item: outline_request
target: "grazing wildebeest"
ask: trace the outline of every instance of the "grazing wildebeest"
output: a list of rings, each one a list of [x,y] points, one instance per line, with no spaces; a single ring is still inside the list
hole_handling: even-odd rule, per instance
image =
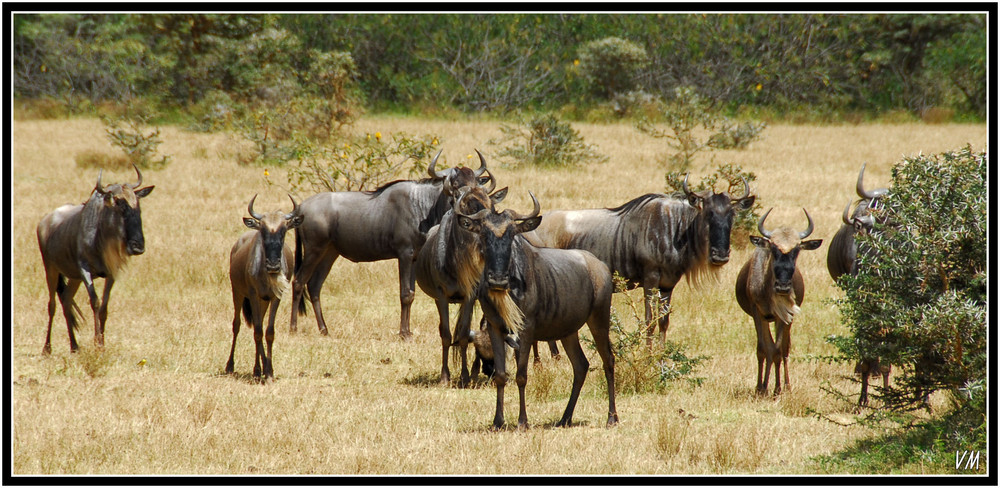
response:
[[[233,337],[230,355],[226,365],[226,373],[234,372],[234,354],[241,323],[240,315],[241,311],[248,326],[252,326],[254,331],[255,353],[254,377],[260,377],[263,373],[264,380],[273,379],[272,351],[275,319],[280,300],[291,279],[293,253],[290,247],[285,245],[285,233],[302,223],[300,207],[290,195],[293,205],[292,212],[285,214],[279,211],[262,214],[254,212],[255,194],[248,204],[249,218],[244,217],[243,222],[250,229],[240,236],[231,249],[230,260],[230,277],[235,311],[232,325]],[[263,317],[270,307],[267,330],[263,330]],[[266,351],[263,341],[266,337]]]
[[[493,428],[498,429],[504,425],[503,406],[503,393],[507,378],[505,355],[505,338],[509,332],[516,334],[518,347],[516,381],[519,391],[520,407],[518,421],[519,430],[527,428],[525,389],[530,348],[535,341],[561,340],[574,372],[573,386],[567,407],[557,425],[569,427],[577,400],[588,370],[589,364],[579,342],[578,330],[584,323],[588,325],[603,363],[609,394],[608,426],[618,422],[614,398],[614,360],[609,338],[611,297],[613,290],[611,274],[607,267],[589,251],[537,248],[520,235],[536,228],[541,220],[539,203],[533,194],[534,210],[530,215],[521,215],[509,210],[484,209],[470,216],[457,210],[459,228],[478,236],[482,265],[482,274],[477,296],[487,321],[492,356],[496,358],[493,378],[497,388],[497,400]]]
[[[457,228],[457,217],[453,209],[445,213],[440,223],[427,232],[427,239],[417,256],[415,264],[416,282],[425,293],[435,300],[439,315],[439,330],[442,347],[442,365],[440,381],[442,385],[450,384],[450,371],[448,365],[448,351],[453,344],[448,325],[450,303],[460,303],[459,315],[455,325],[456,351],[461,358],[462,368],[459,386],[465,387],[470,379],[466,354],[468,343],[467,337],[470,326],[476,295],[474,291],[481,275],[480,253],[476,249],[478,242],[475,236]],[[460,190],[464,213],[474,213],[486,208],[491,208],[506,196],[507,188],[502,189],[490,196],[483,187],[473,186]]]
[[[872,190],[866,190],[863,181],[866,164],[862,164],[857,181],[856,191],[860,199],[856,204],[853,212],[851,212],[851,202],[847,204],[842,215],[843,224],[838,230],[830,242],[827,258],[827,267],[832,279],[836,281],[842,274],[857,274],[858,256],[858,246],[854,236],[872,233],[875,222],[870,212],[871,208],[879,205],[879,199],[888,193],[888,188],[879,188]],[[865,358],[856,363],[855,371],[861,378],[861,389],[858,405],[863,406],[868,404],[868,394],[869,376],[874,373],[882,374],[883,378],[883,386],[888,388],[888,378],[891,372],[891,365],[881,363],[878,359]]]
[[[155,186],[141,188],[142,174],[134,164],[138,180],[135,184],[102,184],[102,170],[99,174],[95,188],[86,202],[78,205],[65,205],[44,216],[38,225],[36,231],[44,268],[49,295],[48,308],[48,327],[43,353],[51,354],[51,330],[55,308],[55,297],[57,293],[67,325],[71,351],[76,352],[78,348],[74,332],[77,326],[74,310],[79,313],[74,296],[81,282],[85,284],[94,316],[95,328],[95,343],[99,348],[104,346],[104,334],[109,296],[117,274],[125,266],[129,256],[144,254],[145,247],[139,200],[149,195]],[[99,302],[93,283],[94,278],[105,278],[105,284],[102,297]]]
[[[399,335],[405,340],[411,337],[409,326],[410,309],[415,293],[414,260],[430,228],[439,223],[442,216],[451,207],[453,196],[462,188],[484,184],[480,177],[487,170],[485,160],[480,153],[480,167],[476,170],[460,167],[438,172],[435,167],[440,151],[427,167],[430,178],[417,181],[399,180],[384,185],[373,191],[322,192],[305,199],[300,206],[304,220],[295,232],[295,269],[292,290],[293,309],[289,329],[294,332],[297,328],[296,309],[301,313],[306,309],[301,302],[304,291],[312,304],[319,330],[324,336],[328,332],[319,301],[322,286],[335,260],[341,256],[353,262],[369,262],[390,259],[398,259],[401,311]]]
[[[795,264],[800,250],[813,250],[819,247],[823,240],[805,240],[813,231],[813,222],[807,211],[803,209],[808,221],[808,228],[801,233],[785,226],[773,231],[765,230],[764,223],[771,210],[770,208],[757,223],[761,236],[749,236],[756,248],[750,258],[740,271],[736,281],[736,298],[741,308],[753,318],[756,330],[758,367],[757,390],[761,394],[766,391],[772,363],[775,369],[775,396],[781,392],[781,369],[782,363],[785,371],[784,382],[786,389],[790,387],[787,358],[789,353],[791,324],[804,298],[804,284],[802,276]],[[775,322],[776,339],[772,338],[770,327],[771,321]]]
[[[659,300],[661,308],[659,323],[660,340],[664,342],[669,320],[669,305],[673,289],[683,276],[696,281],[702,273],[716,270],[729,261],[731,232],[735,211],[751,207],[755,199],[744,178],[744,196],[733,198],[727,192],[715,193],[710,189],[697,193],[689,190],[686,175],[682,187],[687,199],[679,199],[663,194],[646,194],[615,208],[553,211],[547,212],[541,225],[527,238],[535,245],[565,249],[581,249],[589,251],[627,280],[630,287],[642,286],[645,294],[645,318],[647,326],[647,344],[651,345],[654,328],[653,313],[654,301]]]

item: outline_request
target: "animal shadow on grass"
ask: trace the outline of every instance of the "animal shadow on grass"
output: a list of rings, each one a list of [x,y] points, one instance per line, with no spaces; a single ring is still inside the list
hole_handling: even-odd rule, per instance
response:
[[[236,381],[249,384],[266,384],[261,377],[256,377],[250,372],[240,372],[226,373],[221,371],[213,374],[213,377],[222,378],[231,378]],[[277,377],[271,380],[272,382],[277,380]]]
[[[439,387],[440,383],[440,373],[437,371],[421,371],[406,377],[400,380],[400,384],[413,387],[428,388]],[[476,389],[491,385],[491,379],[482,375],[476,377],[471,379],[467,389]],[[452,388],[458,388],[459,378],[455,374],[449,385]]]
[[[459,429],[461,433],[468,434],[509,432],[514,433],[520,432],[516,421],[516,414],[511,421],[507,421],[502,428],[498,431],[493,428],[491,420],[484,418],[485,422],[480,426],[471,428]],[[554,418],[544,423],[534,423],[529,420],[528,427],[529,431],[533,429],[552,430],[559,431],[568,427],[558,426],[559,418]],[[591,425],[591,422],[586,420],[574,420],[568,428],[586,427]]]

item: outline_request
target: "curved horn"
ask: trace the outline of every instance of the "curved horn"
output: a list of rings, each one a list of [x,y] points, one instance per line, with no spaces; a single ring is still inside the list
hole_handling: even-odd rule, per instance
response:
[[[691,173],[686,173],[682,185],[682,189],[686,195],[690,197],[693,196],[698,196],[693,192],[691,192],[687,184],[689,175]]]
[[[470,215],[463,213],[461,209],[463,200],[470,192],[467,191],[462,193],[462,194],[456,202],[454,209],[455,214],[475,220],[479,220],[483,218],[490,212],[490,208],[484,208],[474,214]]]
[[[495,188],[496,188],[497,184],[491,172],[487,170],[487,171],[484,172],[488,175],[489,179],[489,186],[488,188],[484,187],[484,191],[485,190],[487,194],[492,193]]]
[[[138,180],[134,185],[132,184],[127,185],[133,190],[141,186],[142,182],[142,175],[138,167],[133,163],[132,164],[133,168],[135,169],[138,177]]]
[[[284,216],[284,220],[290,220],[299,214],[300,210],[299,204],[295,200],[291,195],[286,193],[292,202],[293,204],[293,210],[289,213]]]
[[[428,167],[428,172],[432,178],[442,179],[447,176],[447,172],[441,173],[436,172],[434,168],[439,157],[443,151],[442,148],[434,157]]]
[[[254,202],[257,196],[257,194],[255,194],[253,198],[250,201],[248,207],[248,211],[250,215],[254,218],[260,221],[263,217],[263,215],[256,213],[253,208]]]
[[[843,222],[847,225],[853,225],[853,223],[850,218],[849,215],[850,210],[851,206],[851,202],[849,201],[843,212],[842,217]]]
[[[746,178],[741,176],[744,186],[744,191],[745,189],[743,196],[742,196],[738,198],[732,198],[732,201],[738,201],[746,198],[750,196],[750,190],[749,185],[746,179]]]
[[[764,223],[769,214],[774,207],[768,209],[758,222],[758,230],[763,237],[767,238],[771,238],[773,232],[766,231],[765,226],[764,228]]]
[[[857,194],[861,197],[871,200],[886,195],[889,189],[883,188],[876,189],[874,190],[866,191],[863,184],[863,177],[866,166],[866,163],[863,163],[858,178],[856,188]]]
[[[813,221],[807,210],[804,207],[803,210],[808,220],[808,225],[805,231],[799,233],[800,239],[804,239],[810,235],[814,231],[814,226]]]
[[[99,171],[99,175],[96,183],[95,190],[102,195],[107,194],[107,192],[104,187],[102,183],[102,179],[103,169]]]
[[[487,169],[486,162],[484,157],[478,149],[474,149],[479,157],[480,161],[480,166],[475,172],[475,176],[478,177],[482,175],[483,173]]]
[[[538,216],[540,212],[540,205],[536,197],[530,192],[528,192],[533,202],[533,210],[531,214],[527,215],[523,215],[512,211],[512,217],[516,220],[525,220],[533,218]]]

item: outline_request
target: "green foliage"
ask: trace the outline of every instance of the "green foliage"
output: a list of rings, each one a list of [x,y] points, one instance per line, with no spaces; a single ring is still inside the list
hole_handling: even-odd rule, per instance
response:
[[[164,155],[157,160],[155,158],[158,146],[162,143],[159,127],[148,133],[144,133],[151,116],[134,112],[130,110],[123,116],[101,115],[101,120],[105,126],[106,136],[112,144],[122,150],[129,162],[141,168],[164,168],[169,162],[170,155]]]
[[[401,132],[389,135],[385,141],[380,131],[372,134],[322,142],[303,140],[297,148],[297,160],[288,167],[288,183],[293,190],[302,193],[311,193],[323,191],[370,191],[394,179],[418,177],[425,173],[431,154],[438,150],[439,138],[433,135],[415,137]]]
[[[591,85],[593,90],[602,98],[609,99],[619,94],[631,90],[636,84],[639,71],[647,66],[650,61],[645,49],[640,45],[630,41],[616,37],[608,37],[602,39],[589,42],[580,47],[578,53],[582,74]]]
[[[612,351],[615,358],[615,383],[617,392],[629,394],[664,393],[679,380],[683,380],[692,387],[701,386],[705,378],[694,376],[703,362],[712,358],[702,355],[689,357],[683,345],[667,340],[661,349],[655,346],[651,348],[646,345],[646,330],[645,321],[638,308],[638,304],[626,293],[622,293],[630,310],[630,316],[624,320],[612,310],[611,325]],[[617,291],[625,291],[628,282],[615,272],[614,280]],[[581,339],[591,349],[596,350],[596,346],[590,338]]]
[[[594,145],[585,144],[577,131],[567,122],[560,121],[553,114],[545,114],[522,120],[518,126],[502,124],[500,129],[503,134],[501,138],[489,140],[490,144],[504,146],[497,155],[501,158],[508,158],[514,162],[545,166],[570,166],[595,162],[602,163],[607,161],[608,157],[597,152]]]
[[[689,181],[688,188],[694,192],[699,192],[710,188],[714,192],[720,189],[716,187],[721,181],[726,185],[720,190],[734,196],[744,196],[744,178],[748,185],[757,180],[755,173],[743,171],[741,166],[729,163],[718,166],[715,172],[706,176],[696,183]],[[735,215],[731,233],[731,243],[741,243],[745,246],[749,244],[748,236],[755,231],[762,207],[758,198],[751,207],[746,209],[737,209]],[[665,173],[666,191],[683,197],[683,184],[685,173],[673,171]]]
[[[985,381],[987,368],[987,227],[988,223],[987,154],[974,152],[969,147],[932,156],[908,157],[893,168],[893,180],[890,193],[881,199],[884,207],[873,210],[877,225],[871,234],[859,237],[859,273],[855,276],[844,275],[837,283],[846,293],[837,304],[853,337],[834,337],[829,340],[848,358],[877,357],[884,362],[903,366],[895,376],[895,385],[879,395],[888,409],[903,412],[922,407],[923,396],[938,390],[949,391],[959,403],[964,397],[960,392]]]
[[[754,122],[750,121],[739,124],[726,121],[721,124],[716,133],[710,135],[706,144],[713,149],[744,149],[752,142],[760,138],[760,134],[766,127],[766,122]]]

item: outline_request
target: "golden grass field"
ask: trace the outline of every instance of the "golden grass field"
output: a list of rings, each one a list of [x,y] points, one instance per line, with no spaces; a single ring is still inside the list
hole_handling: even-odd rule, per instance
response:
[[[253,334],[244,328],[237,346],[236,375],[223,375],[231,339],[232,302],[228,276],[228,253],[243,227],[248,199],[258,192],[257,210],[290,209],[283,169],[237,165],[238,146],[231,137],[163,128],[160,152],[173,156],[166,169],[144,171],[145,183],[157,187],[142,203],[147,253],[133,258],[112,292],[104,353],[94,351],[92,317],[84,291],[76,295],[84,316],[77,336],[83,350],[71,356],[62,312],[55,314],[52,355],[43,357],[47,293],[34,229],[41,217],[62,204],[83,202],[95,184],[97,169],[76,167],[75,155],[88,151],[113,153],[96,118],[53,121],[18,120],[12,123],[9,296],[12,309],[4,343],[9,345],[12,474],[309,475],[541,474],[546,475],[823,474],[812,457],[836,451],[882,432],[853,424],[855,409],[819,390],[824,384],[856,395],[850,366],[806,360],[811,356],[834,353],[824,337],[847,332],[832,301],[841,295],[825,270],[827,247],[864,161],[868,187],[888,185],[891,166],[908,155],[937,153],[971,144],[976,151],[986,148],[987,130],[984,124],[815,126],[771,125],[748,150],[705,153],[692,170],[692,182],[732,161],[759,176],[752,189],[765,209],[775,207],[768,224],[804,228],[803,206],[813,215],[820,249],[802,253],[797,263],[806,278],[806,299],[794,324],[790,368],[793,389],[776,398],[755,396],[755,338],[751,319],[738,308],[733,295],[734,279],[751,251],[738,241],[718,280],[693,289],[682,283],[675,292],[669,338],[687,346],[687,354],[712,356],[696,375],[707,378],[701,388],[679,383],[664,394],[618,395],[619,426],[605,428],[606,401],[599,357],[586,348],[592,366],[570,428],[554,428],[570,392],[570,365],[547,356],[528,375],[528,432],[490,432],[496,389],[482,381],[470,390],[437,386],[440,351],[434,303],[419,290],[412,310],[413,341],[398,338],[398,286],[395,261],[359,264],[339,259],[325,285],[323,301],[331,335],[319,336],[312,313],[300,320],[299,334],[288,334],[289,301],[281,304],[274,348],[275,382],[262,386],[251,381]],[[529,211],[531,190],[544,209],[616,206],[640,194],[664,191],[663,141],[642,134],[628,124],[573,124],[585,139],[611,158],[609,163],[571,169],[508,168],[492,158],[497,149],[485,142],[500,135],[498,122],[375,117],[360,120],[357,130],[440,135],[443,167],[476,164],[473,149],[483,150],[501,186],[512,188],[503,206]],[[508,426],[517,423],[517,391],[510,386],[505,401]],[[104,182],[135,179],[130,171],[105,171]],[[622,314],[624,297],[616,295],[615,306]],[[838,421],[818,420],[812,410]],[[948,468],[926,466],[926,473]]]

